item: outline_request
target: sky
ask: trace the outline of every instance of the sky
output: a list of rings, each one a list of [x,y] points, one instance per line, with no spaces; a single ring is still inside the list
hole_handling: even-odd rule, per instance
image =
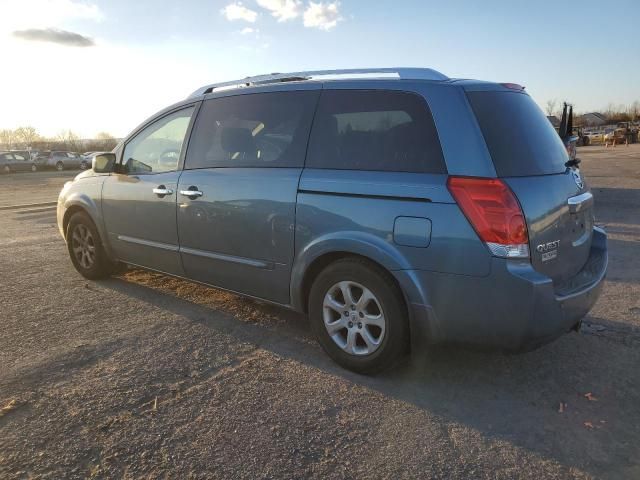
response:
[[[271,72],[369,67],[432,67],[451,77],[469,78],[522,84],[543,109],[548,99],[573,102],[577,111],[594,111],[640,99],[640,4],[635,0],[617,0],[614,7],[600,1],[565,2],[541,0],[536,1],[348,0],[333,1],[289,0],[0,0],[0,101],[0,129],[31,124],[43,135],[52,136],[69,128],[86,139],[104,130],[120,138],[149,116],[205,84]]]

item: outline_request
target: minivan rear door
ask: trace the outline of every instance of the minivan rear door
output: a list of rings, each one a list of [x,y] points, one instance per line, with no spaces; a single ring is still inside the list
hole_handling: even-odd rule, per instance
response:
[[[552,278],[557,290],[583,268],[589,256],[594,222],[593,211],[593,198],[579,169],[566,166],[569,157],[561,139],[544,114],[528,94],[504,88],[499,90],[466,91],[493,160],[497,175],[507,183],[519,200],[527,222],[532,264],[536,270]]]

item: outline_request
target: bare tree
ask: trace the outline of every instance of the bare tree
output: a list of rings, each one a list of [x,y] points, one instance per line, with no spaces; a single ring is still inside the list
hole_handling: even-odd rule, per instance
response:
[[[557,103],[557,99],[551,99],[546,102],[546,112],[548,116],[552,116],[555,115]]]
[[[57,135],[56,140],[64,145],[64,148],[71,151],[80,151],[82,148],[82,143],[80,137],[75,133],[71,130],[63,130]]]
[[[107,132],[102,131],[102,132],[97,133],[95,138],[98,140],[114,140],[115,138],[114,136]]]
[[[37,141],[41,138],[34,127],[30,126],[26,126],[17,128],[14,132],[15,137],[18,142],[22,143],[25,148],[31,147],[33,142]]]
[[[631,118],[632,121],[638,120],[640,116],[640,101],[636,100],[630,106],[628,110],[628,113]]]
[[[15,140],[15,136],[13,131],[9,129],[4,129],[0,130],[0,144],[2,144],[5,148],[10,149],[13,147],[13,144]]]
[[[117,141],[114,136],[107,132],[99,132],[96,136],[96,140],[95,144],[97,145],[97,149],[105,151],[109,151],[113,149],[117,145]]]

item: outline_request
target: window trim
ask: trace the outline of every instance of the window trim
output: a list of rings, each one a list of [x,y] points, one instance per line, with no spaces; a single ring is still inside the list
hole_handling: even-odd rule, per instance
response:
[[[129,176],[150,175],[156,175],[182,171],[184,167],[184,162],[193,127],[201,105],[202,101],[183,104],[170,110],[161,113],[153,117],[130,133],[126,140],[116,147],[116,166],[121,166],[122,164],[125,150],[129,143],[135,139],[141,133],[146,129],[161,120],[175,113],[189,108],[193,108],[190,120],[185,133],[185,137],[182,150],[175,169],[161,172],[145,172],[131,173],[113,172],[117,174]]]
[[[360,88],[356,87],[350,88],[323,88],[319,96],[314,115],[307,143],[307,148],[305,156],[305,169],[313,169],[327,171],[342,171],[375,172],[415,174],[448,175],[448,168],[442,143],[436,122],[430,105],[426,97],[419,92],[400,88],[387,88],[383,87],[377,88]],[[342,168],[332,168],[313,166],[308,164],[310,146],[315,124],[318,117],[318,113],[322,100],[322,95],[330,92],[359,92],[400,93],[410,95],[416,97],[422,102],[431,121],[433,126],[442,162],[443,172],[437,172],[411,171],[397,170],[385,170]]]

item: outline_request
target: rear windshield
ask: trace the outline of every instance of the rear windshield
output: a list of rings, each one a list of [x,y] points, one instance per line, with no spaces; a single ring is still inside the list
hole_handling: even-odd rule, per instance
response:
[[[529,95],[513,92],[479,91],[466,93],[469,99],[492,157],[498,177],[528,176],[563,173],[566,169],[565,164],[569,159],[565,148],[558,134],[544,114]]]

